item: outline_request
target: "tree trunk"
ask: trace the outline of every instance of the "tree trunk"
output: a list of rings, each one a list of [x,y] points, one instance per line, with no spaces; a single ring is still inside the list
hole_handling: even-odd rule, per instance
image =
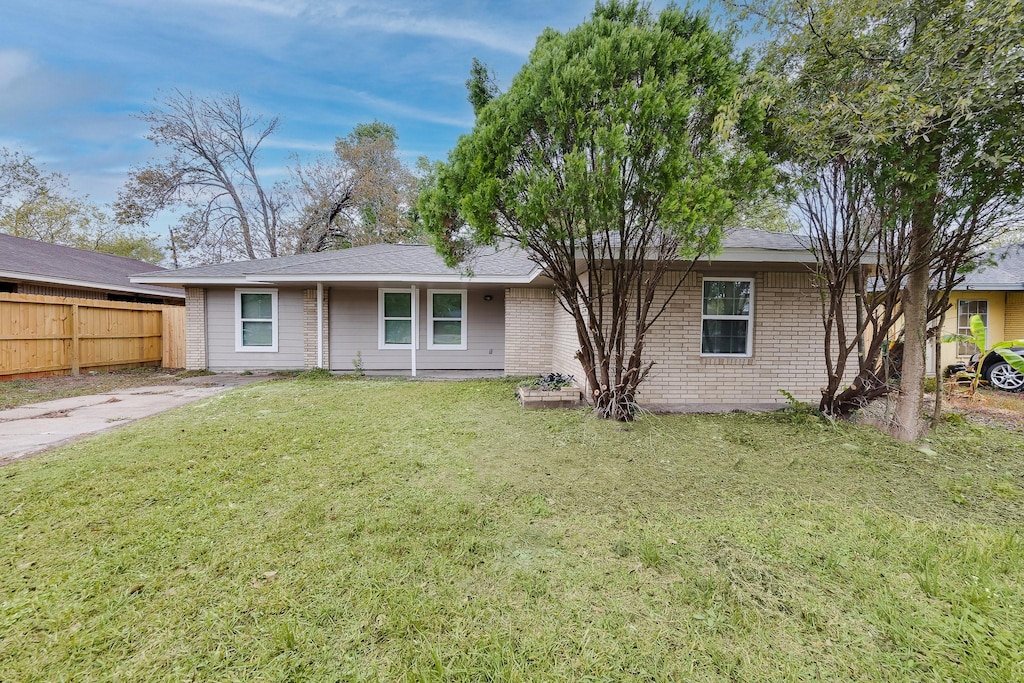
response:
[[[930,220],[924,222],[922,212],[916,212],[910,249],[910,262],[915,265],[908,275],[902,298],[902,309],[904,321],[904,343],[899,393],[891,427],[892,435],[903,441],[913,441],[922,434],[923,387],[926,363],[927,329],[930,275],[929,261],[932,239],[932,226]]]
[[[922,435],[923,389],[926,365],[927,327],[929,312],[932,258],[934,254],[935,220],[940,182],[941,157],[945,136],[941,128],[934,131],[930,139],[922,138],[914,143],[915,170],[918,175],[910,217],[910,237],[908,278],[903,292],[902,310],[904,319],[904,346],[899,395],[891,429],[894,436],[903,441],[912,441]]]

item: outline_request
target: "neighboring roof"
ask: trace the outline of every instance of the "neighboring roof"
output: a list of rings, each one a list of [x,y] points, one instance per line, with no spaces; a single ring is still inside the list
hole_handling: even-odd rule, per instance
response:
[[[179,289],[132,283],[130,276],[145,272],[151,272],[158,267],[150,263],[132,259],[33,240],[0,233],[0,279],[37,282],[66,287],[83,288],[163,297],[184,298],[184,293]]]
[[[470,282],[524,284],[531,282],[540,275],[540,269],[516,246],[479,248],[461,269],[447,267],[432,245],[377,244],[333,251],[218,264],[168,271],[141,274],[132,278],[134,282],[186,284],[191,283],[226,284],[303,282]],[[715,261],[813,261],[813,256],[799,236],[738,228],[727,233],[721,254],[715,256]]]
[[[992,250],[986,252],[977,260],[979,267],[966,275],[962,284],[955,289],[960,290],[1024,290],[1024,242]]]

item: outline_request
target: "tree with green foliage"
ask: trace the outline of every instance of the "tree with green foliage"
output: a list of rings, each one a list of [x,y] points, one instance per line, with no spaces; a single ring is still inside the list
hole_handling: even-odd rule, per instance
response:
[[[873,244],[885,275],[881,294],[898,312],[904,327],[904,344],[899,393],[891,427],[897,437],[910,441],[921,434],[926,347],[930,328],[948,306],[948,293],[966,264],[1019,217],[1024,188],[1024,94],[1024,20],[1019,2],[980,3],[966,0],[905,0],[881,3],[865,0],[766,0],[739,7],[759,15],[773,32],[763,64],[773,78],[771,121],[777,134],[779,159],[814,191],[815,178],[839,165],[857,189],[870,219],[838,225],[832,200],[819,204],[826,227],[833,226],[831,247],[856,238],[861,245]],[[832,283],[830,296],[867,296],[863,283],[854,293],[844,281]],[[868,234],[849,235],[850,225],[871,229]]]
[[[156,264],[163,260],[164,252],[157,244],[157,237],[116,223],[102,208],[82,197],[77,196],[70,191],[67,180],[62,174],[41,172],[30,157],[0,148],[0,231],[16,236],[147,261]]]
[[[382,242],[397,243],[417,239],[419,226],[412,218],[418,184],[415,177],[398,156],[398,134],[393,126],[378,121],[357,125],[347,136],[336,139],[334,156],[304,164],[298,161],[293,171],[291,203],[296,215],[289,219],[288,242],[296,253],[313,252]]]
[[[493,72],[479,59],[474,57],[471,64],[470,75],[466,82],[466,87],[468,92],[467,99],[471,104],[476,115],[499,93]]]
[[[516,242],[554,283],[559,304],[574,319],[579,347],[577,353],[598,415],[627,421],[635,415],[637,391],[653,364],[644,358],[645,338],[679,288],[682,278],[666,278],[670,271],[688,271],[695,259],[718,250],[723,227],[734,215],[740,198],[755,196],[766,179],[765,155],[746,152],[742,134],[760,127],[759,109],[743,92],[744,64],[735,58],[730,37],[712,28],[707,18],[671,6],[655,16],[646,4],[612,1],[598,4],[589,20],[565,34],[546,29],[508,91],[493,97],[479,110],[473,132],[461,138],[446,162],[438,165],[419,203],[420,212],[438,247],[453,264],[465,259],[475,245]]]

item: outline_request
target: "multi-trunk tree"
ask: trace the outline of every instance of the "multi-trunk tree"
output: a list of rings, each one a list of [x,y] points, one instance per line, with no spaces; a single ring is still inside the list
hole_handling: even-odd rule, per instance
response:
[[[899,393],[891,427],[894,434],[908,440],[920,435],[926,346],[935,323],[948,305],[948,294],[962,268],[1018,216],[1024,189],[1024,127],[1024,20],[1018,3],[977,3],[966,0],[909,0],[881,3],[858,0],[771,0],[745,7],[762,16],[773,33],[763,66],[774,76],[772,117],[780,158],[813,194],[822,192],[817,183],[841,172],[843,184],[835,198],[817,196],[804,203],[822,218],[814,232],[821,255],[850,243],[873,244],[883,275],[871,292],[852,277],[840,280],[829,268],[845,265],[832,257],[824,263],[830,297],[870,296],[885,301],[903,326],[903,352]],[[871,384],[870,372],[877,363],[877,348],[860,358],[859,389]],[[832,381],[822,406],[842,407],[849,395],[836,401],[842,380]],[[884,321],[878,333],[886,333],[896,322]],[[843,201],[851,211],[835,213]]]
[[[397,132],[385,123],[360,124],[347,136],[336,140],[334,156],[303,163],[297,159],[290,178],[271,185],[263,173],[263,143],[278,130],[278,117],[267,118],[246,108],[235,93],[206,99],[176,89],[157,106],[139,117],[150,125],[149,140],[170,152],[166,158],[132,169],[116,205],[121,223],[146,226],[163,212],[174,211],[178,214],[168,233],[174,266],[190,263],[262,258],[370,243],[407,240],[415,231],[411,216],[416,180],[397,156]]]
[[[718,249],[723,226],[733,217],[740,197],[755,197],[766,179],[764,156],[747,152],[742,133],[759,128],[757,106],[743,96],[744,65],[735,58],[730,37],[712,28],[707,18],[670,7],[655,16],[645,4],[612,2],[598,5],[590,19],[567,34],[546,30],[507,92],[496,94],[486,87],[486,73],[476,65],[469,83],[477,119],[472,133],[461,138],[446,162],[438,165],[418,207],[438,246],[453,264],[466,257],[473,245],[511,241],[519,245],[554,283],[559,303],[575,320],[579,359],[598,415],[628,421],[635,413],[637,391],[653,365],[644,356],[645,338],[680,285],[664,286],[670,270],[687,271],[696,259]]]
[[[158,106],[139,117],[150,125],[149,139],[157,146],[167,148],[170,153],[165,159],[132,169],[116,205],[119,220],[126,224],[147,225],[161,212],[174,208],[183,212],[169,234],[173,264],[177,267],[187,260],[189,252],[199,251],[201,260],[212,261],[279,256],[281,244],[283,197],[260,177],[259,164],[260,145],[278,128],[278,118],[268,120],[245,109],[236,94],[204,99],[176,89]]]

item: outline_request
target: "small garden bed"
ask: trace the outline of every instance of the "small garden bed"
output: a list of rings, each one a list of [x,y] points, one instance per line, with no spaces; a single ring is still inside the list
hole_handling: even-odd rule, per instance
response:
[[[517,396],[522,406],[527,409],[562,408],[577,408],[583,404],[582,390],[574,384],[574,378],[560,373],[550,373],[541,376],[529,383],[518,387]]]

